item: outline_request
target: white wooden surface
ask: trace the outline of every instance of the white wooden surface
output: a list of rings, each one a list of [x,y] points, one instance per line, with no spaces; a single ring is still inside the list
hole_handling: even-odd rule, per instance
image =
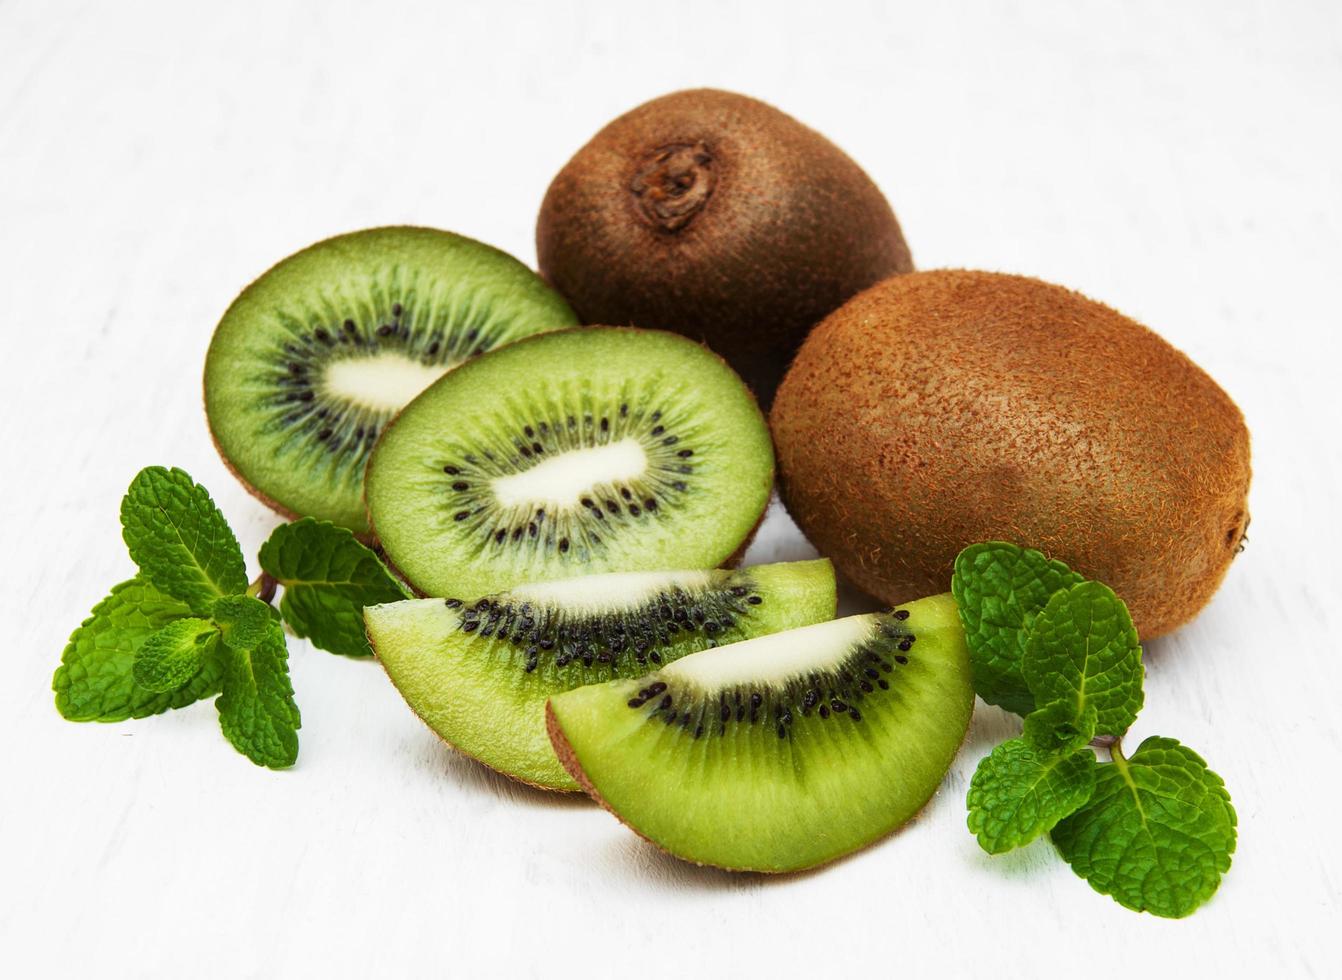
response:
[[[35,976],[961,976],[1342,976],[1339,931],[1339,547],[1339,243],[1342,239],[1342,9],[1336,2],[913,3],[599,4],[47,2],[0,2],[0,313],[9,347],[0,359],[6,673],[0,692],[0,975]],[[1148,648],[1147,705],[1133,735],[1173,734],[1199,749],[1228,780],[1240,817],[1240,851],[1219,896],[1191,919],[1175,923],[1127,913],[1074,877],[1044,841],[1003,859],[984,856],[964,827],[963,792],[977,759],[1014,724],[981,704],[970,739],[932,806],[906,831],[825,871],[776,881],[696,869],[660,855],[590,804],[522,789],[448,752],[406,710],[376,665],[338,659],[294,642],[292,666],[305,724],[298,768],[279,775],[252,768],[220,739],[211,705],[117,726],[66,724],[54,712],[47,685],[66,636],[111,584],[130,575],[116,519],[122,489],[142,464],[181,464],[212,489],[252,555],[276,521],[229,478],[207,440],[199,399],[200,367],[212,326],[235,292],[274,260],[327,234],[383,223],[421,222],[478,236],[533,261],[533,216],[551,174],[607,118],[657,93],[708,83],[765,97],[828,134],[863,164],[892,198],[921,267],[960,265],[1030,273],[1077,287],[1160,329],[1239,399],[1255,435],[1251,541],[1214,603],[1192,626]],[[775,512],[750,559],[809,553],[785,516]]]

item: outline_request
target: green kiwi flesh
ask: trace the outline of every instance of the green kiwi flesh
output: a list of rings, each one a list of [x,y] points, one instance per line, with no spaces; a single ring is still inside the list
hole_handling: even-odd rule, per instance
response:
[[[914,816],[938,788],[966,733],[974,701],[964,637],[953,598],[947,594],[916,601],[893,611],[851,617],[771,635],[691,655],[642,678],[586,687],[552,697],[547,708],[547,723],[558,758],[583,787],[627,825],[668,852],[689,861],[738,870],[786,872],[823,864],[881,838]]]
[[[367,504],[374,532],[389,559],[422,594],[441,597],[488,594],[520,584],[603,572],[716,567],[735,554],[762,517],[773,485],[773,449],[762,414],[740,379],[713,352],[677,334],[624,328],[594,327],[530,337],[469,362],[424,390],[390,425],[374,450],[366,477]]]
[[[435,379],[472,356],[533,333],[574,325],[576,318],[563,299],[523,264],[494,248],[461,236],[428,228],[390,227],[356,232],[325,240],[281,261],[253,283],[229,306],[213,336],[205,366],[205,407],[212,435],[227,464],[252,492],[283,514],[327,519],[363,534],[367,529],[361,489],[365,465],[376,438],[396,412]]]
[[[368,633],[380,662],[413,711],[449,744],[500,772],[545,789],[576,791],[581,788],[557,760],[546,731],[545,704],[548,697],[587,684],[637,676],[699,650],[830,619],[835,613],[835,578],[827,559],[758,566],[744,569],[612,573],[526,586],[476,599],[418,599],[367,607],[364,612]]]

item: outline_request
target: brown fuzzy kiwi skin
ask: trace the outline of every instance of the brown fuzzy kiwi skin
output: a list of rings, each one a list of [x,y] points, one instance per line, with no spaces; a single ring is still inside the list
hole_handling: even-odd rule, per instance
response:
[[[673,330],[705,342],[728,359],[767,407],[788,362],[812,326],[853,294],[888,276],[913,269],[910,253],[890,204],[860,167],[824,137],[771,106],[740,94],[702,88],[674,93],[639,106],[608,124],[565,165],[546,192],[537,223],[537,248],[541,275],[569,300],[584,323],[612,323]],[[658,212],[663,203],[677,213]]]
[[[1007,540],[1039,549],[1085,575],[1105,582],[1125,600],[1144,640],[1165,634],[1188,621],[1210,600],[1240,545],[1248,519],[1250,439],[1242,414],[1226,393],[1186,356],[1150,330],[1082,294],[1026,277],[944,269],[896,277],[860,294],[815,327],[782,384],[771,414],[783,501],[808,538],[857,586],[891,604],[947,588],[957,551],[974,541]]]

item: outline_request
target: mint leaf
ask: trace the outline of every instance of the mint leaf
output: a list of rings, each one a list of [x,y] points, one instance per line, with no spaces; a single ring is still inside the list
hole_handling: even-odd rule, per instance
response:
[[[1043,834],[1089,800],[1095,788],[1095,756],[1088,747],[1050,752],[1040,750],[1023,739],[1012,739],[998,745],[977,767],[967,796],[969,829],[977,836],[980,846],[989,853],[998,854],[1026,844]]]
[[[140,577],[162,592],[184,602],[196,616],[208,616],[213,601],[220,596],[245,592],[248,585],[243,557],[232,531],[205,489],[182,470],[150,467],[143,469],[132,482],[120,508],[124,539],[133,560],[140,568]]]
[[[366,636],[362,614],[363,607],[409,598],[410,594],[370,549],[360,543],[348,529],[310,517],[277,528],[260,550],[259,559],[263,569],[285,587],[279,610],[296,636],[309,638],[316,646],[334,653],[364,657],[372,652]]]
[[[239,649],[231,645],[224,649],[223,692],[216,702],[223,733],[234,746],[256,764],[278,769],[290,766],[296,761],[298,746],[297,730],[301,723],[288,673],[287,650],[283,630],[277,620],[269,619],[259,643],[248,649]]]
[[[149,716],[211,696],[219,690],[220,675],[214,663],[208,663],[184,685],[172,691],[160,693],[148,690],[135,682],[133,670],[137,652],[149,637],[171,622],[191,615],[191,611],[184,603],[162,593],[138,577],[115,586],[71,636],[53,678],[56,707],[64,718],[74,721],[118,721]]]
[[[966,632],[975,692],[985,701],[1024,716],[1032,711],[1035,704],[1021,671],[1027,630],[1055,592],[1086,580],[1059,561],[1048,560],[1041,552],[1000,541],[972,545],[960,552],[955,562],[951,588]]]
[[[1022,662],[1022,672],[1037,705],[1066,704],[1075,726],[1092,706],[1096,714],[1095,733],[1120,737],[1131,726],[1143,702],[1141,647],[1126,606],[1107,586],[1089,580],[1055,593],[1030,627]]]
[[[221,629],[224,643],[234,651],[244,653],[258,646],[271,636],[271,628],[278,623],[278,613],[267,603],[255,597],[242,595],[220,597],[213,605],[212,616]]]
[[[1073,750],[1088,744],[1095,734],[1097,725],[1097,713],[1094,705],[1086,705],[1079,718],[1071,704],[1059,701],[1037,709],[1025,718],[1021,737],[1038,750],[1047,752],[1063,750]]]
[[[1223,782],[1196,753],[1169,738],[1152,737],[1145,740],[1129,761],[1114,746],[1112,763],[1097,767],[1095,792],[1087,805],[1054,827],[1051,837],[1064,859],[1097,890],[1128,908],[1170,918],[1185,917],[1212,896],[1229,867],[1236,843],[1236,815]]]
[[[195,618],[182,618],[169,623],[148,636],[135,653],[133,668],[134,682],[149,691],[158,692],[173,691],[187,683],[203,668],[218,637],[218,630],[211,621]]]

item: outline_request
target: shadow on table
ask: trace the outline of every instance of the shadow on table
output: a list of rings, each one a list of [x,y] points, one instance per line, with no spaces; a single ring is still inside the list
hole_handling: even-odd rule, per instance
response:
[[[425,738],[422,756],[425,766],[450,780],[455,787],[466,792],[483,794],[508,803],[551,808],[595,808],[593,801],[583,793],[575,792],[570,793],[547,790],[514,780],[459,752],[436,738]]]

